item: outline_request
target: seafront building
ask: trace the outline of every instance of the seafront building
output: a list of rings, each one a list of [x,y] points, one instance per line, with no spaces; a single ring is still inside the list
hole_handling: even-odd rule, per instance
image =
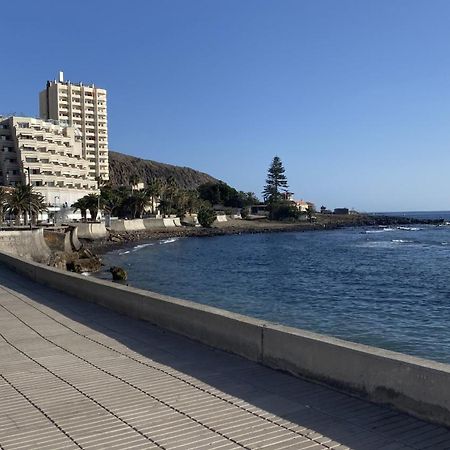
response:
[[[0,178],[2,186],[13,186],[30,183],[45,199],[46,203],[50,205],[70,205],[87,194],[97,192],[97,182],[89,176],[89,163],[83,155],[82,146],[82,136],[80,131],[73,127],[36,118],[11,116],[6,118],[0,118]]]
[[[99,177],[105,181],[109,179],[108,152],[107,100],[107,90],[91,85],[85,85],[81,83],[73,83],[64,80],[63,72],[59,72],[59,80],[48,81],[45,89],[40,92],[39,102],[40,106],[40,118],[47,120],[55,120],[62,124],[66,124],[76,128],[81,132],[82,155],[89,161],[89,171],[88,175],[93,181]]]

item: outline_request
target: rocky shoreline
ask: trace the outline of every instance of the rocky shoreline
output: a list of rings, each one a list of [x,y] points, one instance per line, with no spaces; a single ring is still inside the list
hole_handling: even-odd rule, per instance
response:
[[[205,237],[242,234],[248,234],[282,232],[294,232],[331,230],[346,227],[393,226],[427,224],[437,225],[443,222],[439,220],[422,220],[404,217],[369,215],[361,215],[339,216],[320,216],[316,222],[278,222],[266,220],[251,221],[247,220],[231,220],[210,228],[187,227],[168,229],[158,229],[128,232],[110,232],[108,238],[94,241],[83,240],[84,247],[97,255],[138,243],[144,243],[156,240],[175,237]]]

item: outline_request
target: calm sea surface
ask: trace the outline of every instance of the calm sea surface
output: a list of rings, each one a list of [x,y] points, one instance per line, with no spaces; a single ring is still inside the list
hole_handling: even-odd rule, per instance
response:
[[[356,228],[317,232],[258,234],[200,238],[167,239],[111,252],[104,256],[105,266],[120,265],[128,271],[130,285],[191,300],[248,315],[358,342],[450,363],[450,226],[419,226],[399,228]],[[450,218],[448,213],[426,214],[430,217]],[[101,275],[110,280],[110,273]]]

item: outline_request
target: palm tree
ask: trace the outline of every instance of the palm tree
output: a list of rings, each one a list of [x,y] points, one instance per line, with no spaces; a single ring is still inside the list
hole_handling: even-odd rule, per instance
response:
[[[71,205],[75,212],[80,209],[82,220],[86,221],[87,220],[87,216],[88,204],[86,200],[86,196],[79,199],[74,203]]]
[[[40,193],[35,193],[31,191],[31,201],[29,202],[28,211],[27,211],[31,218],[33,224],[36,224],[37,220],[39,214],[47,211],[48,209],[46,204],[45,199]]]
[[[151,206],[152,214],[154,214],[155,210],[155,205],[156,201],[160,198],[163,185],[160,179],[152,179],[148,185],[147,189],[147,193],[151,200]]]
[[[174,207],[174,201],[176,196],[178,192],[178,186],[176,181],[173,176],[169,176],[167,180],[163,189],[163,194],[161,204],[164,214],[170,214]]]
[[[9,197],[10,196],[8,192],[5,188],[0,188],[0,225],[4,223],[5,219],[5,216],[8,209]]]
[[[15,225],[19,226],[22,215],[24,215],[24,225],[26,222],[26,216],[25,212],[29,207],[31,191],[31,186],[25,185],[17,185],[9,196],[8,201],[7,210],[15,216]]]
[[[89,210],[91,218],[92,221],[96,221],[101,201],[101,199],[99,195],[92,193],[85,196],[86,201],[87,209]]]
[[[140,181],[140,177],[136,174],[133,174],[129,176],[129,181],[131,189],[132,193],[134,189],[134,188]]]
[[[148,194],[147,190],[144,189],[139,191],[135,191],[129,198],[129,205],[132,211],[133,218],[141,218],[144,212],[145,208],[149,205],[152,197]]]

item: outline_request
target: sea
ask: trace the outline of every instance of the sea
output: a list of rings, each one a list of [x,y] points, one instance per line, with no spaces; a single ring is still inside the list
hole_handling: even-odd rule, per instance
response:
[[[428,219],[443,219],[442,225],[418,225],[379,227],[360,227],[323,231],[294,232],[162,239],[112,251],[103,256],[105,269],[116,264],[127,270],[130,285],[160,293],[190,300],[266,320],[340,338],[438,361],[450,364],[450,212],[436,212],[382,213],[392,215]],[[106,270],[97,276],[110,279],[111,275]]]

